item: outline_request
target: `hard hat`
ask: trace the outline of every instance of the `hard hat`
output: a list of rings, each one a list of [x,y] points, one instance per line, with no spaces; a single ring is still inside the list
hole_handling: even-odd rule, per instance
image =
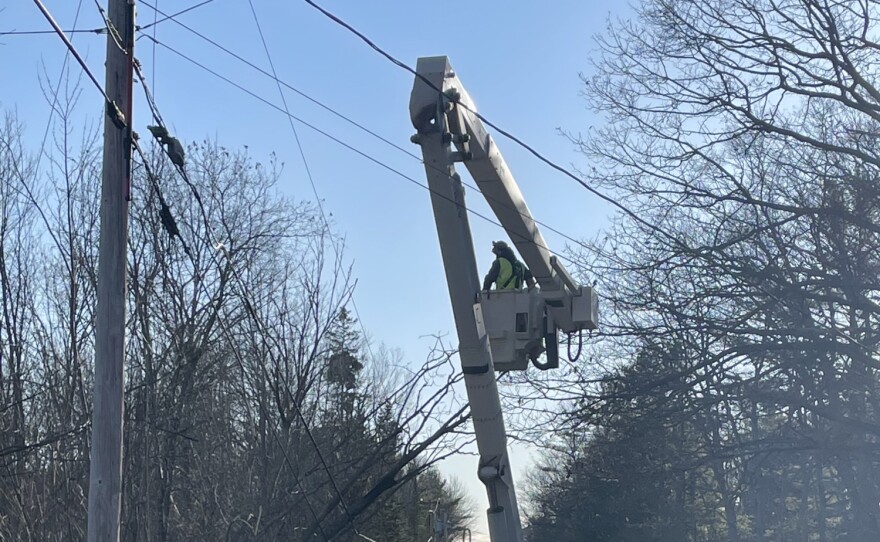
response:
[[[504,241],[493,241],[492,246],[493,244],[493,251],[505,249],[509,248],[508,247],[507,243]]]

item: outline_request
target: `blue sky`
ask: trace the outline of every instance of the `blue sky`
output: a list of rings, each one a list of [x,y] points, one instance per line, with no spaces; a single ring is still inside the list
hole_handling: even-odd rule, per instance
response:
[[[412,67],[420,56],[447,55],[482,114],[562,165],[589,166],[557,129],[583,133],[599,121],[585,107],[579,73],[589,74],[595,47],[592,37],[605,28],[609,18],[628,14],[622,3],[593,0],[560,0],[551,2],[469,1],[422,2],[325,0],[319,3],[374,39],[383,48]],[[296,125],[317,191],[337,230],[346,236],[346,252],[359,282],[355,297],[360,318],[374,341],[400,348],[415,364],[424,358],[433,341],[425,336],[454,330],[428,192],[303,126]],[[271,2],[253,0],[279,78],[417,155],[420,150],[408,141],[414,131],[408,117],[408,101],[413,78],[302,1]],[[272,151],[286,164],[281,190],[295,198],[315,199],[287,119],[282,114],[196,67],[171,52],[142,38],[136,50],[167,123],[181,140],[214,138],[227,147],[247,146],[254,157],[265,160]],[[540,162],[512,142],[494,134],[535,217],[575,238],[591,238],[603,228],[609,210],[581,187]],[[44,69],[54,83],[67,50],[55,35],[35,36],[0,36],[0,64],[4,69],[0,108],[16,108],[31,137],[38,143],[49,115],[37,76]],[[269,66],[247,1],[216,0],[178,19],[266,70]],[[272,102],[281,104],[275,83],[208,44],[169,20],[150,29],[159,41],[181,51]],[[424,184],[424,169],[418,161],[359,131],[294,93],[286,95],[291,112]],[[33,2],[9,2],[0,13],[0,31],[50,28]],[[491,263],[490,240],[507,238],[499,228],[471,216],[478,265],[485,271]],[[476,458],[466,457],[446,463],[444,470],[455,473],[474,495],[482,519],[485,497],[475,474]],[[99,79],[103,81],[104,36],[77,34],[73,41]],[[97,121],[102,100],[90,83],[84,82],[77,117]],[[63,28],[72,28],[79,0],[46,0],[46,4]],[[93,1],[84,0],[77,28],[95,28],[102,25]],[[148,0],[170,14],[199,1]],[[144,134],[149,115],[142,100],[135,103],[135,129]],[[517,448],[511,455],[520,482],[529,451]],[[467,204],[474,210],[491,215],[480,195],[470,190]],[[543,233],[551,249],[562,252],[566,241],[546,229]],[[138,23],[143,26],[154,21],[154,11],[140,2]]]

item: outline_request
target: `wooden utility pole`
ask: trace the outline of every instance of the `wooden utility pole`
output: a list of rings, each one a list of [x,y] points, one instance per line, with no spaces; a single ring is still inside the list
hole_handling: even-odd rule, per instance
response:
[[[122,445],[123,431],[126,276],[126,262],[132,143],[132,102],[134,23],[134,0],[108,0],[108,33],[105,92],[112,103],[107,103],[104,127],[104,141],[97,295],[95,359],[88,510],[88,542],[118,542],[120,535],[120,520],[122,485]]]

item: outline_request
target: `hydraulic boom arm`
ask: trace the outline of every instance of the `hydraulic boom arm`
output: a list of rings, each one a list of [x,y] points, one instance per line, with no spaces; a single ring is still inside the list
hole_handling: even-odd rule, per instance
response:
[[[597,323],[596,295],[591,288],[578,285],[550,252],[504,159],[476,113],[476,107],[452,69],[446,56],[420,58],[410,102],[411,119],[418,133],[412,139],[421,146],[459,342],[459,352],[480,458],[478,476],[486,486],[490,505],[488,513],[491,542],[522,542],[522,531],[512,475],[507,454],[506,433],[497,386],[493,350],[500,341],[511,340],[536,329],[534,319],[528,320],[529,312],[507,315],[510,322],[520,322],[508,330],[490,326],[490,314],[479,302],[480,284],[461,180],[454,168],[455,162],[463,162],[541,287],[537,292],[512,292],[513,307],[524,296],[526,305],[533,307],[539,303],[545,315],[545,333],[555,341],[556,327],[568,332],[595,328]],[[502,370],[525,368],[507,364]]]

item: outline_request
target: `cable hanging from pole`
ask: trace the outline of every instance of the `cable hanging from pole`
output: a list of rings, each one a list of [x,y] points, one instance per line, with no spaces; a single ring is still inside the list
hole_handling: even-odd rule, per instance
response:
[[[149,165],[147,157],[145,153],[140,146],[137,138],[133,138],[132,143],[134,150],[138,153],[141,158],[146,176],[160,204],[159,216],[161,224],[168,234],[170,238],[177,238],[181,244],[184,251],[191,259],[194,257],[188,245],[182,236],[178,226],[169,206],[166,201],[159,185],[157,177]]]

